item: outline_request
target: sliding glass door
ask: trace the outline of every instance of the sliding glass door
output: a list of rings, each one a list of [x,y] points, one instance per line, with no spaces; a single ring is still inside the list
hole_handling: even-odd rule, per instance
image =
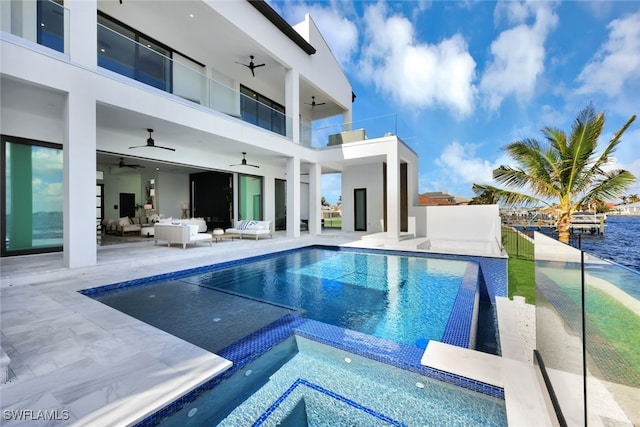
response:
[[[239,219],[242,220],[250,219],[255,220],[262,220],[263,214],[262,206],[263,194],[263,184],[262,177],[247,175],[239,175]]]
[[[63,243],[63,158],[61,145],[2,135],[2,202],[3,208],[1,213],[2,229],[2,256],[61,251]]]

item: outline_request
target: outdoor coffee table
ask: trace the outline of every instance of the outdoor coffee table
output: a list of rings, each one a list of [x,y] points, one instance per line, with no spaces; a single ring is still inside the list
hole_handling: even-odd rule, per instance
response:
[[[225,233],[223,229],[219,228],[215,228],[212,233],[212,238],[214,239],[216,243],[220,240],[224,239],[225,238],[230,238],[233,242],[233,238],[237,235],[228,233],[230,234]]]

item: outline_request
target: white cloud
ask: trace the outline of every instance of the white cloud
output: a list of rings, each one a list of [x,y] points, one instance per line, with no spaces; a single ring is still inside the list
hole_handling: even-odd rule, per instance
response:
[[[537,81],[544,71],[545,51],[544,44],[551,30],[557,25],[558,17],[554,12],[552,3],[540,2],[507,2],[498,4],[495,14],[498,21],[503,14],[510,24],[518,25],[502,32],[491,44],[490,51],[493,58],[487,66],[480,83],[480,88],[482,95],[489,110],[496,111],[507,96],[514,95],[521,101],[529,100],[533,96]],[[526,23],[530,17],[535,17],[535,21],[532,25]]]
[[[621,19],[616,19],[608,24],[609,38],[601,47],[592,60],[582,70],[577,79],[581,85],[577,92],[581,94],[588,94],[599,93],[614,97],[622,94],[626,83],[632,80],[640,81],[640,12]]]
[[[365,34],[359,67],[359,77],[366,82],[372,82],[380,92],[391,97],[402,106],[415,108],[444,107],[460,117],[467,116],[473,112],[475,88],[472,83],[475,77],[475,62],[469,53],[465,40],[457,34],[436,44],[421,43],[416,40],[413,24],[403,15],[390,15],[386,6],[381,2],[366,8],[364,18]]]
[[[492,183],[492,173],[496,165],[486,160],[476,157],[477,145],[469,144],[463,144],[455,141],[450,144],[445,146],[441,154],[434,162],[442,169],[442,173],[446,175],[448,179],[456,183],[465,183],[470,185],[474,183]]]
[[[326,7],[316,4],[312,5],[308,5],[304,3],[288,4],[282,12],[284,17],[289,22],[295,24],[304,20],[305,14],[309,13],[311,17],[317,26],[334,55],[344,69],[351,61],[353,54],[357,51],[359,34],[357,25],[347,17],[347,12],[343,8],[344,5],[340,2],[329,2]]]

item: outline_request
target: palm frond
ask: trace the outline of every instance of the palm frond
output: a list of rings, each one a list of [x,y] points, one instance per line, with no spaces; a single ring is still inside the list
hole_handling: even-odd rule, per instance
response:
[[[607,145],[599,157],[595,162],[594,167],[600,168],[609,162],[611,154],[614,152],[621,141],[621,136],[630,126],[636,119],[636,115],[632,115],[628,121],[624,124],[622,128],[617,131]]]
[[[473,184],[473,190],[476,195],[480,195],[487,191],[491,191],[494,195],[498,202],[506,207],[532,207],[541,204],[550,205],[546,200],[538,198],[534,196],[526,194],[502,189],[494,186],[482,184]]]
[[[591,201],[600,201],[613,200],[630,188],[636,180],[636,177],[628,171],[620,169],[604,173],[602,177],[594,181],[591,190],[576,202],[577,205],[585,204]]]

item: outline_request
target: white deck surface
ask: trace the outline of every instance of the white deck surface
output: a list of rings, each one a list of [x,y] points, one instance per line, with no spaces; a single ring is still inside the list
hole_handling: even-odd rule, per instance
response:
[[[313,244],[338,245],[351,243],[357,247],[362,234],[329,232],[314,237],[304,234],[300,239],[289,239],[279,232],[272,239],[248,240],[221,240],[218,244],[181,247],[153,246],[153,239],[139,243],[99,247],[97,266],[70,270],[63,268],[62,253],[0,258],[0,278],[1,345],[11,359],[10,382],[0,385],[0,399],[4,425],[32,425],[5,419],[5,410],[57,411],[56,415],[66,418],[46,425],[131,425],[230,366],[230,362],[80,294],[78,290],[169,272]],[[510,425],[530,425],[531,401],[542,399],[538,385],[528,380],[504,385]],[[532,364],[495,363],[496,357],[473,356],[473,365],[479,367],[488,380],[525,375],[529,378]],[[444,370],[467,376],[468,355],[450,359]],[[433,352],[428,363],[441,363],[436,358],[444,352]],[[406,241],[399,247],[406,249]]]

